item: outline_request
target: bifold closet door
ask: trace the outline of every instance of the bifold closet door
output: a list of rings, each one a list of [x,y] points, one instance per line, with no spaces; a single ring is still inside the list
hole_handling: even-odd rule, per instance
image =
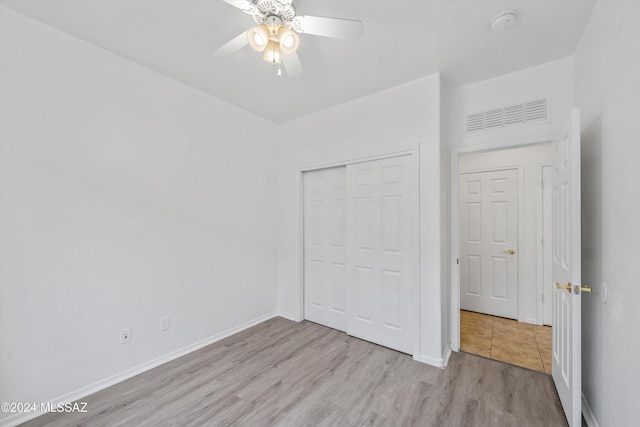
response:
[[[346,202],[345,198],[346,190],[345,178],[346,167],[339,167],[306,172],[304,174],[304,317],[311,321],[346,332]]]
[[[413,193],[416,187],[414,158],[409,155],[348,165],[346,174],[347,194],[347,333],[360,338],[407,353],[413,354],[413,330],[414,326],[412,304],[417,276],[417,227],[413,227],[414,215]]]

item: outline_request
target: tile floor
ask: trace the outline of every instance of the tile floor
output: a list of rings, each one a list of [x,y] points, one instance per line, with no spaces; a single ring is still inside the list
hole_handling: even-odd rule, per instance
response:
[[[551,327],[534,325],[509,319],[468,311],[460,310],[460,350],[470,353],[551,374]]]

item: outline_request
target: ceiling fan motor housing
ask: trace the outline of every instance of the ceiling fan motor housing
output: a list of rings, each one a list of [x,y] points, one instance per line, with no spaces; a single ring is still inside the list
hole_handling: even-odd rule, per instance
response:
[[[269,29],[271,33],[272,37],[273,37],[277,36],[277,32],[279,28],[283,25],[283,21],[277,16],[273,15],[266,17],[264,24],[265,23]]]
[[[292,1],[268,0],[255,0],[253,9],[250,13],[257,24],[261,24],[265,23],[269,26],[268,20],[273,17],[276,17],[280,19],[282,25],[291,26],[291,22],[294,18],[296,14]]]

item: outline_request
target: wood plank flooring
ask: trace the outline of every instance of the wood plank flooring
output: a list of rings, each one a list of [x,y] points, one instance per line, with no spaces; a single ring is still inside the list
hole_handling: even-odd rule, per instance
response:
[[[344,333],[309,322],[296,323],[280,318],[274,318],[185,356],[82,399],[87,403],[88,413],[46,414],[25,424],[31,426],[338,426],[567,426],[566,421],[550,376],[499,362],[463,353],[453,353],[446,370],[413,361],[411,356],[348,336]]]
[[[540,326],[518,321],[469,311],[460,310],[460,350],[546,373],[551,375],[552,341],[552,332],[550,326]]]

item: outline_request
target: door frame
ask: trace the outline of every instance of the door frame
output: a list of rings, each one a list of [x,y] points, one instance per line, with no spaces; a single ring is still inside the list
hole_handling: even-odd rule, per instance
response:
[[[413,144],[387,148],[374,151],[359,152],[318,164],[311,164],[299,168],[298,175],[300,185],[299,212],[298,243],[299,287],[299,305],[300,321],[305,320],[304,303],[304,278],[305,274],[304,261],[304,173],[310,171],[376,160],[386,159],[408,155],[412,156],[415,170],[415,184],[412,190],[411,217],[414,225],[412,243],[416,249],[413,255],[413,269],[416,273],[412,291],[413,298],[412,305],[411,322],[412,326],[411,331],[413,347],[412,355],[415,359],[420,353],[420,338],[421,334],[420,315],[420,286],[421,280],[420,255],[420,144]]]
[[[460,351],[460,267],[458,263],[460,251],[459,196],[459,156],[467,154],[495,151],[499,150],[520,148],[538,145],[549,144],[557,138],[546,138],[542,139],[535,139],[518,143],[509,140],[474,144],[464,146],[452,147],[450,151],[450,253],[450,331],[451,351]]]
[[[545,241],[544,245],[537,245],[537,255],[539,260],[543,260],[537,265],[537,274],[540,279],[538,282],[538,294],[541,298],[543,304],[539,304],[537,312],[538,325],[548,325],[545,322],[545,313],[552,308],[553,289],[551,279],[546,283],[545,278],[546,272],[551,276],[550,272],[552,264],[551,259],[545,266],[545,250],[552,251],[552,237]],[[551,204],[552,194],[552,185],[551,176],[553,167],[552,164],[538,164],[537,166],[540,183],[544,181],[544,174],[545,168],[548,168],[548,187],[545,187],[537,193],[538,208],[537,213],[536,237],[539,242],[543,241],[545,233],[545,228],[551,231],[552,208],[545,205],[545,190],[548,191],[549,204]],[[548,218],[544,219],[546,214],[548,214]],[[549,325],[552,323],[550,319]],[[551,312],[550,317],[553,317]]]

